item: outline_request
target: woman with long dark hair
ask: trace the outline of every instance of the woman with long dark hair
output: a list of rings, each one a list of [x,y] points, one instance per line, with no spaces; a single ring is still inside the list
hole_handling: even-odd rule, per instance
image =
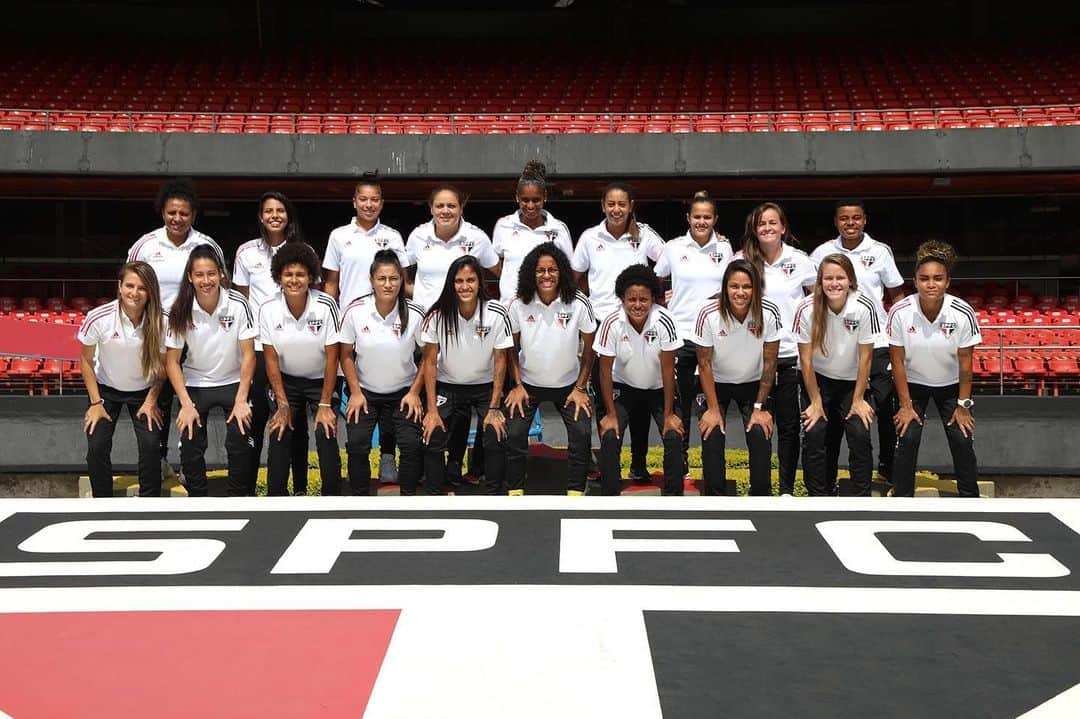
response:
[[[258,217],[260,236],[240,246],[235,255],[233,278],[233,287],[246,297],[253,308],[259,308],[281,290],[271,273],[272,262],[278,251],[290,243],[303,242],[298,213],[290,200],[281,192],[271,191],[263,194],[258,201]],[[252,459],[248,487],[255,487],[262,452],[266,425],[270,415],[270,391],[262,342],[256,339],[255,346],[256,360],[255,373],[251,388],[252,422],[250,433],[252,441]],[[299,495],[307,494],[308,436],[306,423],[301,423],[292,432],[291,462],[294,492]]]
[[[971,398],[973,349],[983,341],[974,311],[968,303],[947,292],[957,256],[953,247],[945,242],[929,241],[920,245],[916,253],[915,285],[918,292],[893,306],[887,320],[894,378],[900,405],[894,419],[898,435],[893,482],[896,496],[913,496],[915,468],[926,412],[931,399],[937,406],[953,460],[959,496],[979,497],[974,439],[975,422],[971,410],[975,401]]]
[[[764,297],[772,301],[780,310],[783,329],[779,350],[776,380],[770,397],[776,425],[780,494],[793,494],[796,470],[798,465],[800,444],[799,376],[797,367],[798,349],[791,331],[796,307],[806,294],[811,291],[816,280],[817,268],[813,261],[800,249],[782,208],[774,202],[760,204],[748,215],[742,239],[742,249],[736,256],[747,260],[757,268],[763,279]]]
[[[129,248],[126,262],[145,261],[152,267],[158,280],[161,307],[167,312],[172,306],[181,286],[186,280],[186,268],[189,255],[196,246],[207,245],[215,250],[224,266],[224,255],[220,247],[212,238],[193,227],[200,209],[199,199],[188,179],[172,179],[161,184],[154,206],[156,214],[163,222],[162,226],[144,235]],[[170,383],[165,382],[158,397],[159,409],[162,415],[163,427],[160,433],[161,471],[167,477],[175,477],[175,473],[168,461],[169,429],[174,392]]]
[[[443,184],[434,188],[428,196],[428,208],[432,219],[418,226],[410,233],[406,245],[408,260],[413,266],[412,299],[427,311],[432,307],[442,291],[448,276],[448,269],[455,260],[465,255],[475,257],[478,265],[496,274],[500,271],[499,258],[494,252],[490,238],[482,229],[464,219],[463,214],[468,198],[454,185]],[[460,423],[454,429],[448,443],[449,457],[447,465],[447,477],[455,486],[461,479],[469,428],[468,423]],[[477,467],[483,467],[483,444],[479,425],[473,455],[473,475],[477,474]]]
[[[651,417],[661,435],[664,449],[664,485],[661,493],[668,495],[683,495],[681,443],[685,430],[675,408],[675,351],[683,345],[674,317],[656,302],[662,295],[659,278],[646,265],[631,265],[617,277],[615,289],[622,306],[604,319],[596,335],[594,349],[599,357],[600,392],[603,408],[599,424],[602,494],[615,495],[621,492],[620,455],[624,430],[635,414]]]
[[[605,186],[601,196],[601,205],[604,221],[581,234],[571,259],[571,265],[578,283],[587,283],[589,299],[597,316],[601,320],[620,308],[621,303],[615,291],[616,279],[627,267],[659,260],[665,243],[653,229],[637,219],[634,192],[628,184],[615,182]],[[646,460],[649,434],[648,417],[645,413],[636,413],[630,424],[631,444],[631,457],[630,475],[633,480],[644,481],[648,475]],[[599,393],[599,364],[595,364],[591,380],[597,406],[602,402]]]
[[[381,250],[375,253],[370,269],[373,292],[356,299],[345,309],[339,338],[341,363],[349,392],[346,416],[348,466],[349,480],[353,494],[365,495],[370,493],[370,474],[369,455],[375,427],[390,426],[402,451],[398,477],[401,495],[412,495],[416,493],[422,467],[420,447],[421,432],[423,375],[418,370],[415,359],[424,312],[420,306],[406,298],[404,290],[404,270],[396,253],[390,250]]]
[[[402,268],[411,265],[401,234],[395,229],[381,221],[384,202],[382,185],[377,173],[365,173],[355,186],[352,201],[354,216],[347,224],[336,228],[329,235],[323,266],[325,280],[324,291],[336,299],[343,310],[356,299],[373,292],[370,276],[372,263],[376,254],[383,251],[391,251],[395,253]],[[379,424],[380,455],[379,478],[384,484],[399,481],[395,455],[397,448],[393,421],[386,418]],[[406,293],[411,292],[411,285],[405,284]]]
[[[566,224],[554,217],[545,207],[547,199],[546,166],[538,160],[530,160],[525,165],[517,182],[515,198],[518,204],[518,210],[498,220],[492,234],[492,243],[495,254],[501,259],[498,270],[499,278],[500,302],[505,306],[509,306],[518,290],[519,273],[524,259],[534,248],[545,243],[554,243],[568,258],[573,252],[572,238]]]
[[[422,328],[423,356],[422,369],[427,404],[423,424],[423,438],[425,445],[425,480],[427,494],[442,494],[446,468],[444,453],[448,436],[475,414],[483,437],[485,489],[487,494],[501,494],[504,490],[506,422],[502,404],[508,350],[514,346],[507,310],[496,301],[488,299],[481,277],[481,268],[477,258],[466,254],[450,264],[441,294],[426,314]]]
[[[702,437],[702,464],[706,495],[726,495],[726,414],[729,403],[734,401],[742,418],[749,456],[750,495],[768,497],[771,493],[771,438],[773,431],[773,419],[767,403],[776,374],[777,359],[782,330],[780,310],[772,301],[764,298],[760,273],[753,264],[741,259],[732,261],[725,269],[720,293],[705,303],[699,311],[691,338],[697,347],[698,367],[706,406],[698,424]]]
[[[226,447],[228,466],[228,492],[230,496],[254,495],[254,487],[249,485],[251,454],[247,435],[251,420],[249,392],[255,364],[254,341],[258,331],[253,312],[244,296],[231,288],[223,261],[215,250],[207,245],[192,249],[187,262],[185,277],[168,317],[166,371],[180,404],[176,425],[179,431],[181,459],[188,496],[208,496],[205,454],[207,444],[206,420],[211,409],[219,406],[226,415]]]
[[[685,344],[676,354],[676,367],[679,415],[687,431],[683,437],[683,452],[684,474],[688,469],[689,430],[693,404],[702,390],[695,370],[698,363],[696,346],[692,340],[697,315],[703,304],[722,290],[725,270],[733,255],[731,245],[725,237],[716,235],[715,228],[717,216],[716,202],[706,191],[698,191],[691,200],[686,217],[689,226],[687,233],[666,243],[655,268],[656,274],[661,277],[671,277],[671,296],[666,306],[678,323]]]
[[[118,274],[117,299],[96,308],[88,313],[78,333],[78,338],[83,347],[80,359],[80,368],[87,390],[89,405],[84,418],[84,431],[87,437],[87,461],[93,497],[112,497],[113,472],[110,455],[118,413],[126,406],[134,428],[138,451],[139,496],[150,497],[160,496],[162,478],[159,445],[162,420],[157,401],[164,377],[164,325],[156,276],[151,266],[143,261],[125,263]]]
[[[314,250],[303,242],[289,243],[274,255],[270,274],[281,290],[259,307],[259,332],[265,355],[267,381],[275,397],[276,409],[269,422],[269,443],[267,485],[269,496],[288,495],[287,486],[294,429],[307,425],[309,409],[314,409],[314,434],[319,461],[322,495],[339,495],[341,465],[337,442],[337,417],[335,405],[338,361],[337,334],[340,328],[338,305],[333,298],[312,287],[319,282],[319,260]]]
[[[505,404],[508,410],[507,484],[509,495],[523,495],[528,451],[528,432],[540,404],[547,400],[558,410],[566,427],[568,444],[568,495],[584,495],[590,448],[592,410],[587,385],[594,356],[592,345],[598,323],[588,299],[575,285],[567,255],[553,243],[543,243],[531,250],[521,262],[515,297],[508,308],[516,353],[511,355],[510,373],[513,386],[507,394]],[[583,348],[579,358],[579,342]]]
[[[835,253],[821,259],[813,294],[802,301],[795,312],[794,334],[798,343],[803,384],[803,460],[804,480],[809,496],[834,496],[837,488],[829,484],[826,456],[826,440],[830,433],[830,425],[839,425],[848,439],[850,474],[855,496],[870,496],[872,473],[872,451],[870,431],[875,412],[866,400],[874,343],[882,330],[873,300],[859,292],[854,269],[848,256]]]

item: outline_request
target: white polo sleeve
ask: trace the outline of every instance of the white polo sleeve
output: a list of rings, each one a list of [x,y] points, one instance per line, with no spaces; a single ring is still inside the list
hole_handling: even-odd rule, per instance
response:
[[[813,302],[801,301],[797,307],[794,315],[793,326],[793,334],[798,344],[807,344],[811,342],[813,318]]]
[[[695,323],[695,330],[690,337],[690,341],[698,345],[706,347],[713,347],[714,335],[711,318],[708,315],[710,310],[715,306],[716,300],[710,300],[701,306],[698,311]]]
[[[235,301],[240,304],[244,314],[244,321],[240,329],[238,336],[239,340],[255,339],[259,332],[250,303],[246,299],[236,298]]]
[[[646,254],[648,258],[654,262],[658,262],[664,251],[665,244],[658,234],[649,227],[643,227],[645,237],[641,238],[645,244]]]
[[[886,333],[890,346],[906,347],[906,335],[903,317],[901,312],[897,311],[891,311],[887,318]]]
[[[860,312],[859,319],[859,332],[857,338],[857,344],[873,344],[875,343],[879,333],[875,332],[873,326],[877,319],[876,310],[867,307],[861,303],[857,303]]]
[[[473,253],[480,265],[486,269],[490,269],[496,266],[499,262],[501,258],[495,253],[490,238],[481,230],[477,230],[476,242],[473,249]]]
[[[959,324],[957,331],[959,335],[957,342],[957,348],[963,348],[974,347],[979,345],[983,342],[980,326],[971,318],[965,316]],[[972,311],[972,318],[974,316]]]
[[[241,256],[243,252],[243,247],[237,253],[234,260],[233,281],[233,285],[250,286],[250,276],[245,265],[241,260]]]
[[[560,221],[559,223],[561,231],[557,236],[554,242],[556,246],[565,253],[568,259],[572,257],[574,252],[574,248],[572,242],[572,238],[569,229],[565,223]]]
[[[589,270],[591,263],[588,248],[589,243],[586,239],[585,232],[580,237],[571,257],[571,267],[573,271],[583,273]]]
[[[427,344],[440,345],[440,340],[439,322],[440,317],[437,312],[428,316],[421,327],[419,334],[421,345]]]
[[[84,321],[77,332],[76,336],[80,343],[86,346],[93,346],[101,343],[101,337],[95,326],[101,323],[88,323],[84,317]]]
[[[670,252],[665,244],[665,246],[658,260],[657,260],[654,270],[658,277],[668,277],[671,273]]]
[[[408,261],[408,265],[413,265],[417,263],[418,258],[418,254],[421,250],[421,242],[417,234],[417,230],[414,229],[410,234],[408,239],[405,244],[405,249],[406,257]]]
[[[618,332],[617,330],[618,320],[614,320],[609,324],[606,319],[601,327],[601,331],[597,335],[594,341],[593,348],[596,353],[603,356],[614,357],[616,354],[615,350],[618,339]]]
[[[892,251],[885,251],[883,260],[882,277],[883,285],[888,288],[894,288],[904,285],[904,280],[896,265]]]
[[[258,338],[260,343],[264,346],[273,346],[273,342],[271,341],[273,329],[269,315],[272,314],[267,311],[266,305],[270,303],[268,302],[260,306],[258,313]]]
[[[336,234],[332,232],[328,240],[326,252],[322,264],[324,269],[332,271],[339,271],[340,267],[340,252],[339,243]]]
[[[577,325],[579,332],[587,334],[596,332],[598,325],[591,303],[586,297],[577,297],[575,301],[581,305],[577,314]]]
[[[186,343],[185,335],[179,335],[175,334],[171,331],[167,331],[165,335],[165,344],[167,349],[183,349]]]
[[[815,286],[817,278],[818,263],[813,260],[809,255],[802,255],[802,261],[798,263],[800,271],[802,272],[802,279],[800,283],[803,287],[808,287],[812,289]]]
[[[763,307],[762,312],[762,321],[764,325],[762,332],[762,339],[765,343],[779,341],[783,338],[783,325],[781,317],[778,311]]]

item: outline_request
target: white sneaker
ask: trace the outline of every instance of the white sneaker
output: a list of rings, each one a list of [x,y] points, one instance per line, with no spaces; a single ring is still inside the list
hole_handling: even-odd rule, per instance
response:
[[[379,468],[379,481],[383,484],[389,484],[398,482],[398,472],[394,455],[388,454],[381,454]]]

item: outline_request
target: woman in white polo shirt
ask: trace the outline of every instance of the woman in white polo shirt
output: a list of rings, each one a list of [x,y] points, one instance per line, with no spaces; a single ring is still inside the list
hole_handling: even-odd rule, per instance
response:
[[[836,253],[825,256],[821,261],[813,294],[802,301],[795,311],[794,334],[798,343],[803,384],[803,458],[804,482],[810,496],[834,496],[837,487],[829,484],[826,456],[826,442],[831,424],[843,427],[849,450],[849,467],[854,496],[870,496],[873,465],[870,431],[875,412],[866,400],[874,344],[882,330],[874,301],[859,292],[854,267],[846,255]]]
[[[734,254],[726,237],[716,235],[714,230],[717,218],[715,201],[704,191],[698,191],[692,198],[687,215],[689,228],[687,233],[666,243],[654,270],[659,277],[671,277],[671,297],[666,306],[678,323],[685,344],[676,354],[676,371],[678,390],[678,409],[680,417],[687,430],[683,439],[684,474],[688,468],[689,429],[692,406],[702,390],[696,371],[698,361],[696,347],[692,339],[698,313],[702,306],[721,291],[726,267]]]
[[[976,454],[974,450],[974,419],[971,412],[974,403],[971,397],[973,348],[983,341],[974,311],[969,304],[947,292],[957,255],[952,246],[944,242],[928,241],[921,244],[916,253],[915,283],[917,294],[904,299],[892,307],[887,320],[887,330],[891,347],[893,371],[900,407],[894,419],[898,435],[893,482],[896,496],[913,496],[915,468],[926,411],[931,398],[937,406],[953,460],[959,496],[978,497]]]
[[[665,244],[657,233],[636,218],[634,193],[628,185],[616,181],[605,187],[602,193],[601,206],[605,220],[598,225],[583,231],[570,259],[577,283],[587,282],[589,298],[597,317],[601,320],[621,307],[615,291],[616,279],[624,269],[632,265],[659,261]],[[639,412],[630,422],[631,458],[630,477],[635,480],[644,480],[648,474],[646,459],[648,447],[648,415]],[[599,392],[599,365],[595,364],[592,377],[593,393]],[[597,393],[596,404],[600,405],[601,401]]]
[[[591,442],[591,405],[587,385],[594,357],[592,346],[598,324],[587,297],[575,287],[567,255],[553,243],[544,243],[531,250],[522,261],[514,298],[508,309],[517,355],[509,364],[513,387],[507,394],[505,404],[508,411],[507,483],[509,495],[523,495],[528,451],[528,432],[540,404],[547,400],[559,411],[566,427],[568,444],[568,495],[584,495]],[[579,342],[583,349],[578,357]]]
[[[466,255],[475,257],[480,267],[499,273],[499,258],[495,253],[490,239],[484,231],[463,219],[463,212],[466,201],[460,190],[451,185],[440,185],[432,190],[428,202],[432,220],[416,227],[410,234],[406,244],[408,263],[413,265],[412,299],[427,311],[434,305],[445,285],[448,269],[455,260]],[[448,443],[449,457],[447,474],[452,484],[456,484],[460,478],[469,430],[468,423],[460,423],[453,431]],[[473,457],[475,466],[482,467],[483,445],[478,430]]]
[[[726,495],[726,414],[729,403],[734,400],[742,418],[749,455],[750,495],[768,497],[771,493],[771,441],[774,425],[767,403],[775,377],[782,325],[779,308],[771,301],[763,297],[761,276],[756,267],[747,261],[739,259],[731,262],[725,269],[720,293],[700,307],[691,338],[696,346],[701,386],[706,406],[698,424],[702,437],[702,464],[706,495]]]
[[[126,407],[134,428],[138,451],[139,496],[160,497],[162,476],[159,445],[162,420],[157,400],[164,376],[164,327],[156,276],[150,264],[139,261],[125,264],[120,270],[116,299],[89,312],[77,334],[82,347],[80,367],[89,398],[89,405],[84,418],[84,431],[87,436],[87,463],[93,497],[111,497],[113,476],[111,458],[112,441],[120,409]]]
[[[515,197],[519,210],[498,220],[491,235],[494,252],[500,259],[497,273],[499,277],[500,302],[505,306],[509,306],[517,291],[519,271],[526,256],[536,247],[544,243],[554,243],[568,258],[573,252],[572,238],[566,225],[544,209],[547,198],[546,167],[541,161],[532,160],[527,162],[517,183]]]
[[[415,495],[422,469],[420,419],[424,415],[421,396],[423,377],[418,371],[415,359],[424,313],[420,306],[406,299],[404,289],[404,270],[396,253],[390,250],[381,250],[375,253],[370,272],[373,292],[356,299],[345,309],[339,334],[340,360],[349,389],[349,399],[346,411],[348,470],[350,486],[354,495],[370,494],[369,454],[376,424],[390,427],[401,449],[401,467],[397,474],[401,495]]]
[[[425,481],[427,494],[442,494],[446,469],[444,456],[448,436],[455,428],[468,423],[471,414],[475,414],[480,424],[484,451],[485,492],[489,494],[504,493],[506,423],[502,403],[508,350],[514,346],[507,310],[498,301],[488,300],[481,277],[481,267],[476,257],[466,254],[451,263],[441,294],[426,314],[421,332],[426,411],[423,421],[423,438],[425,445]]]
[[[365,173],[354,189],[353,201],[354,217],[350,222],[333,230],[329,235],[323,266],[325,280],[324,291],[336,299],[340,308],[345,308],[356,299],[372,292],[370,273],[375,253],[386,250],[394,251],[403,267],[410,265],[401,233],[382,222],[381,216],[384,206],[382,187],[377,173]],[[398,478],[395,456],[397,446],[393,429],[395,424],[387,417],[379,424],[380,450],[379,478],[383,483],[396,482]]]
[[[298,214],[290,200],[281,192],[271,191],[260,196],[258,204],[259,237],[243,244],[237,250],[234,263],[233,286],[247,298],[251,307],[258,309],[281,290],[271,273],[272,258],[288,243],[303,242]],[[265,357],[261,342],[257,339],[255,344],[256,366],[250,394],[252,409],[252,423],[250,433],[253,442],[249,486],[254,486],[259,468],[266,425],[270,415],[270,390],[267,380]],[[308,436],[306,423],[302,423],[293,431],[291,457],[294,492],[300,495],[307,494]]]
[[[230,496],[254,495],[254,488],[249,485],[251,454],[247,435],[251,420],[249,390],[254,371],[254,341],[258,331],[253,312],[243,295],[230,288],[223,261],[210,246],[198,246],[189,255],[184,282],[168,315],[166,370],[181,407],[176,422],[180,438],[180,453],[188,496],[208,496],[205,456],[207,444],[206,422],[210,410],[218,406],[226,413],[226,447],[228,467],[228,492]]]
[[[267,485],[269,496],[286,496],[295,427],[306,426],[310,408],[314,408],[314,430],[321,477],[321,495],[340,495],[341,462],[337,442],[337,417],[334,406],[338,361],[337,333],[340,327],[337,302],[327,294],[311,287],[319,281],[319,259],[313,249],[303,242],[288,244],[275,254],[271,267],[271,277],[282,289],[258,308],[259,335],[265,356],[267,380],[274,394],[276,407],[268,424],[269,436]]]
[[[620,456],[623,432],[635,414],[651,417],[662,437],[664,452],[664,495],[683,495],[683,480],[681,442],[685,430],[675,408],[675,352],[683,343],[673,316],[656,302],[662,294],[659,278],[646,265],[630,265],[618,277],[614,288],[622,306],[605,318],[597,332],[594,347],[599,359],[600,395],[603,405],[599,428],[601,447],[600,461],[602,494],[617,495],[621,490]]]
[[[797,367],[798,349],[791,331],[795,309],[807,293],[811,291],[816,280],[817,268],[814,262],[799,248],[782,207],[767,201],[756,207],[747,217],[742,240],[742,250],[736,255],[753,263],[762,275],[764,286],[764,297],[772,301],[780,309],[783,327],[778,359],[777,374],[771,397],[776,429],[780,494],[793,494],[800,447],[799,375]]]
[[[190,252],[197,246],[208,245],[214,247],[224,266],[224,254],[214,239],[193,228],[199,209],[199,199],[187,179],[172,179],[160,186],[155,205],[156,214],[162,218],[164,225],[144,235],[129,248],[126,262],[143,261],[151,265],[158,279],[161,306],[165,312],[169,311],[185,278],[185,270]],[[171,412],[174,395],[171,384],[166,381],[157,399],[163,420],[160,442],[162,471],[167,475],[174,476],[173,468],[167,463]]]

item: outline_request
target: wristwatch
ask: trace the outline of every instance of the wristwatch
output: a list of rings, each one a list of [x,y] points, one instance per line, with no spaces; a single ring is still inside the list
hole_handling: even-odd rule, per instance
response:
[[[753,405],[753,409],[756,410],[762,410],[763,408],[763,403],[759,402],[754,402]]]
[[[959,407],[966,409],[970,409],[974,406],[974,401],[970,398],[966,398],[964,399],[958,399],[957,403]]]

